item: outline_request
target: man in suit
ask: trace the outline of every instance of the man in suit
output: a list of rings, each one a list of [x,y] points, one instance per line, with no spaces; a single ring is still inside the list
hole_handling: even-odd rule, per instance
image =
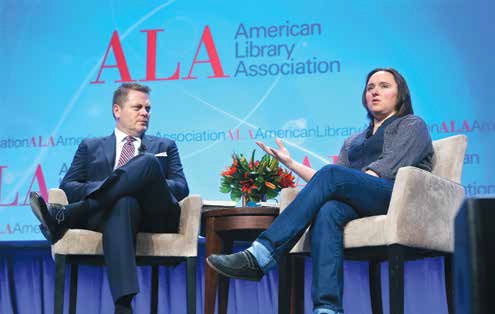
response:
[[[57,242],[69,228],[82,228],[102,232],[104,256],[108,269],[108,275],[111,291],[115,305],[115,313],[132,313],[131,300],[139,290],[136,271],[135,254],[136,233],[140,231],[147,232],[177,232],[180,213],[179,201],[188,195],[189,191],[175,142],[169,139],[145,135],[149,122],[151,106],[149,96],[150,88],[139,84],[123,84],[114,92],[112,109],[115,122],[115,130],[110,136],[83,140],[79,146],[69,169],[60,185],[68,197],[69,205],[48,204],[36,193],[31,193],[31,208],[41,222],[40,228],[44,236],[52,243]]]

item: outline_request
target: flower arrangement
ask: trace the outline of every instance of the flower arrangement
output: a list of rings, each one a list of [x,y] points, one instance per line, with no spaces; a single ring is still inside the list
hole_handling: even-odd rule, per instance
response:
[[[221,178],[220,191],[223,193],[230,193],[231,200],[238,201],[243,196],[246,201],[257,202],[261,200],[265,196],[267,200],[276,197],[282,188],[291,187],[295,187],[294,178],[291,172],[281,168],[277,159],[267,154],[264,155],[259,161],[255,161],[255,150],[253,150],[251,158],[249,162],[244,155],[234,153],[232,156],[232,164],[221,173]]]

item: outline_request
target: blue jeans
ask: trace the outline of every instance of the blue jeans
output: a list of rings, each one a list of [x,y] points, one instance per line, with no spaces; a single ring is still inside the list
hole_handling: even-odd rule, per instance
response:
[[[311,246],[311,253],[313,266],[312,299],[315,310],[328,309],[337,312],[342,312],[343,278],[343,228],[348,221],[362,217],[385,214],[389,204],[393,186],[393,181],[369,175],[357,170],[335,165],[328,165],[320,168],[297,196],[277,218],[266,231],[262,233],[248,250],[255,256],[264,272],[276,265],[283,255],[291,249],[310,224]]]

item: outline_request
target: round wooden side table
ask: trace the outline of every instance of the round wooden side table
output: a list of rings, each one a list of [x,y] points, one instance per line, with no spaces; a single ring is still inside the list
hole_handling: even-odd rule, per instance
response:
[[[212,254],[228,254],[232,252],[233,241],[254,241],[260,233],[268,227],[279,214],[279,208],[275,207],[234,207],[230,208],[220,207],[207,207],[202,214],[202,223],[205,239],[205,258]],[[218,289],[218,314],[226,314],[227,310],[228,291],[229,283],[228,278],[220,275],[207,265],[205,260],[205,287],[204,314],[214,314],[216,293]]]

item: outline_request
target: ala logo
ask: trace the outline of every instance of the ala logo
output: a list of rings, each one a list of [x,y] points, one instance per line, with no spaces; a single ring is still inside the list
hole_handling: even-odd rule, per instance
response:
[[[167,77],[158,77],[156,68],[157,54],[156,48],[158,33],[163,32],[165,29],[155,29],[141,30],[141,32],[146,33],[146,48],[145,65],[146,65],[144,78],[138,80],[141,81],[153,81],[184,80],[193,80],[198,78],[193,75],[194,67],[199,64],[210,64],[212,74],[206,78],[227,78],[229,75],[224,74],[221,62],[217,52],[216,48],[209,26],[205,26],[199,41],[198,45],[186,76],[181,76],[181,62],[177,62],[176,66],[172,73]],[[120,79],[114,82],[135,82],[136,80],[132,78],[117,31],[114,31],[112,34],[96,78],[91,84],[102,84],[106,82],[100,79],[103,69],[117,69],[120,75]],[[204,47],[208,58],[203,60],[198,59],[198,55],[202,47]],[[111,49],[115,58],[115,64],[107,64],[107,59]]]

